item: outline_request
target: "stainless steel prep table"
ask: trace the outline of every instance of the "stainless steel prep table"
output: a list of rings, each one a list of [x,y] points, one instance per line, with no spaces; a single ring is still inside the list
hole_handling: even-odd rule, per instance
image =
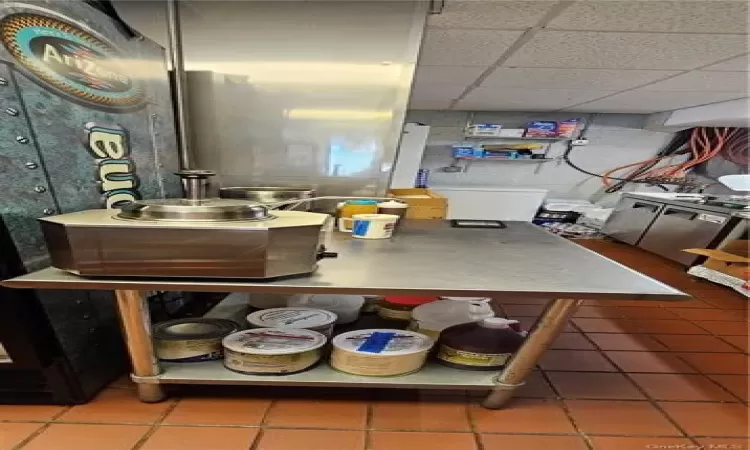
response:
[[[489,408],[499,408],[509,400],[547,348],[553,342],[584,299],[681,300],[690,298],[686,294],[528,223],[508,223],[507,229],[457,229],[441,221],[411,221],[404,224],[397,235],[388,240],[357,240],[344,233],[334,233],[328,248],[339,253],[338,258],[322,260],[316,273],[308,276],[267,281],[203,279],[87,278],[50,268],[5,281],[4,286],[16,288],[115,290],[134,375],[142,402],[157,402],[165,397],[160,384],[222,384],[385,387],[398,388],[450,388],[489,387],[494,388],[483,404]],[[521,348],[500,373],[464,371],[429,363],[423,370],[410,375],[388,378],[359,377],[335,372],[324,363],[305,373],[273,377],[242,375],[225,370],[220,361],[184,364],[156,362],[151,340],[151,323],[143,290],[174,291],[310,293],[404,294],[415,293],[433,295],[546,298],[550,301]]]

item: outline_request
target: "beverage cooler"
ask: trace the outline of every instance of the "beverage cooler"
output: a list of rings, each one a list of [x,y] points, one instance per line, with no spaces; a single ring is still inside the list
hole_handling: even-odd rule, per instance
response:
[[[113,208],[135,199],[179,197],[180,184],[172,174],[178,167],[171,96],[163,48],[137,34],[119,19],[108,1],[26,2],[0,0],[0,207],[0,278],[4,279],[50,265],[37,218],[95,208]],[[41,291],[0,289],[0,403],[83,403],[127,368],[113,294],[102,291]]]

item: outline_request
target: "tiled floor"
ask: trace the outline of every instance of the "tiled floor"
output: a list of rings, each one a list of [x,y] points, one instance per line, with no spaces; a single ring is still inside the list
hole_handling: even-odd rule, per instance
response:
[[[571,325],[545,357],[509,409],[492,411],[478,407],[481,392],[369,390],[328,391],[319,389],[211,388],[198,386],[180,390],[167,402],[149,405],[138,402],[130,382],[117,382],[90,404],[70,408],[50,406],[0,406],[0,450],[250,450],[633,450],[680,448],[748,449],[748,301],[726,289],[690,279],[675,267],[658,258],[622,245],[595,241],[584,241],[580,243],[696,296],[688,302],[587,301]],[[532,324],[542,306],[507,299],[500,300],[507,314]]]

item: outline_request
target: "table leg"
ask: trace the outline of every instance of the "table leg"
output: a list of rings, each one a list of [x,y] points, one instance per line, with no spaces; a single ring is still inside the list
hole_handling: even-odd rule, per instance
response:
[[[148,377],[158,375],[160,371],[154,351],[151,335],[151,322],[147,300],[140,291],[130,290],[116,290],[115,293],[126,344],[132,365],[134,375],[140,377]],[[138,395],[141,401],[149,403],[158,402],[164,400],[166,396],[161,385],[137,383]]]
[[[567,299],[556,299],[549,303],[541,316],[533,327],[522,346],[510,359],[501,373],[495,378],[496,385],[493,390],[483,402],[483,406],[490,409],[498,409],[504,406],[512,397],[515,390],[523,384],[524,380],[532,370],[548,347],[553,343],[583,300]]]

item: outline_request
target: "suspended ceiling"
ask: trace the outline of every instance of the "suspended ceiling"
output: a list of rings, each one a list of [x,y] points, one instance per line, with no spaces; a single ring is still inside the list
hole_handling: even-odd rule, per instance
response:
[[[430,16],[420,57],[410,105],[411,109],[489,110],[652,113],[748,97],[748,1],[685,0],[675,1],[658,0],[638,1],[590,0],[570,1],[476,0],[468,1],[446,0],[442,14]]]

